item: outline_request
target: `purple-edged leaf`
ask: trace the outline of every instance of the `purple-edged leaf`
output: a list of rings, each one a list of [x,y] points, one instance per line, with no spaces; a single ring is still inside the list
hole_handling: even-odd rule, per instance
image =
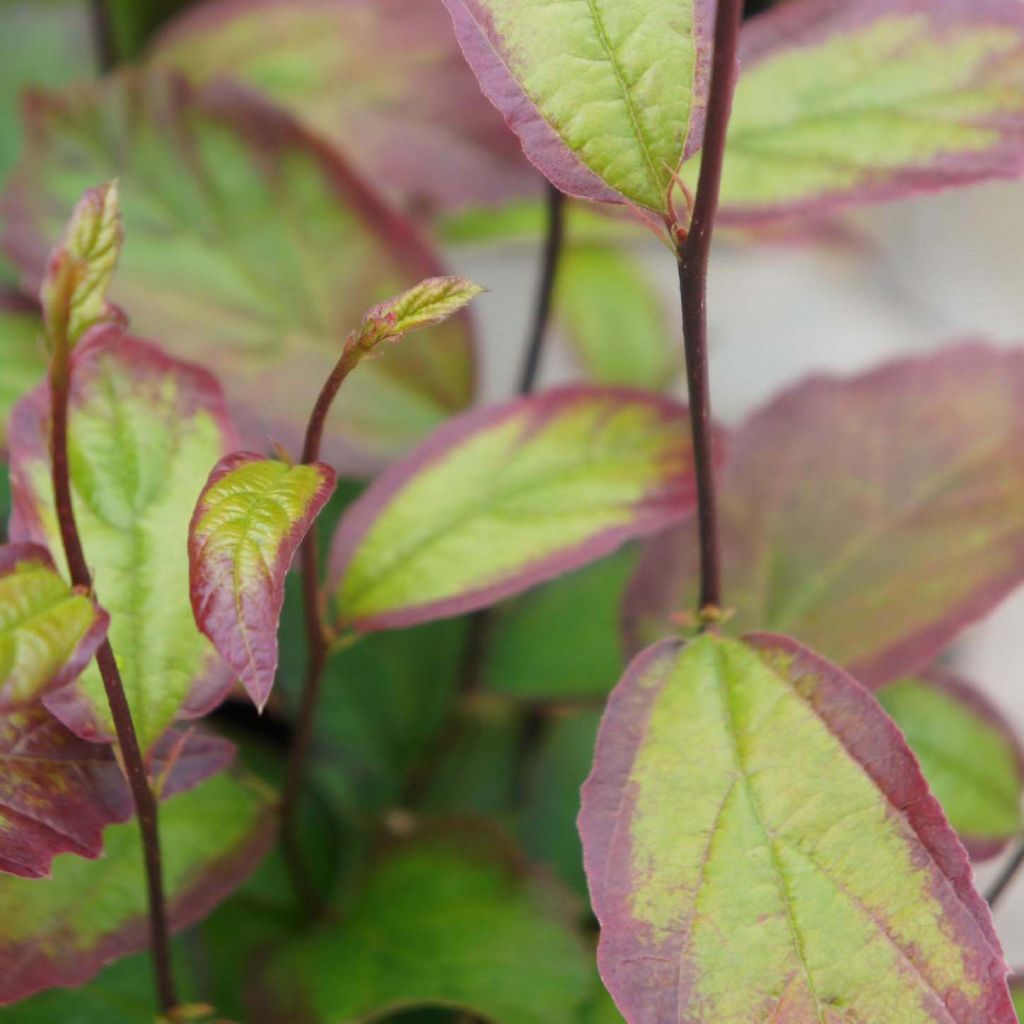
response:
[[[529,194],[540,184],[499,115],[483,97],[462,56],[439,0],[296,0],[218,1],[193,8],[159,37],[150,59],[158,66],[180,69],[196,84],[228,78],[263,93],[334,144],[365,175],[413,211],[449,210],[476,203],[488,205]]]
[[[0,458],[6,456],[7,423],[10,411],[21,396],[37,384],[46,375],[47,355],[38,303],[16,291],[0,285],[0,364],[3,368],[0,378]]]
[[[92,598],[71,588],[59,575],[47,550],[30,542],[0,545],[0,714],[21,708],[36,701],[44,691],[69,683],[84,669],[107,633],[109,617]]]
[[[171,76],[121,73],[99,84],[56,95],[34,94],[28,106],[31,139],[6,193],[4,242],[29,289],[38,286],[51,247],[80,192],[99,181],[117,178],[127,241],[109,297],[130,314],[134,331],[163,343],[173,354],[200,362],[222,379],[252,448],[261,449],[269,436],[297,450],[317,386],[336,361],[340,347],[369,304],[444,272],[436,255],[410,222],[387,207],[338,155],[283,113],[254,97],[213,87],[200,92]],[[417,345],[403,347],[366,366],[349,384],[327,431],[327,458],[365,470],[411,445],[472,399],[474,374],[471,332],[467,317],[457,317]]]
[[[900,360],[853,379],[815,377],[791,389],[752,416],[735,435],[719,482],[725,595],[736,614],[728,629],[768,629],[792,634],[874,687],[926,666],[960,630],[988,611],[1024,579],[1024,353],[975,344],[957,345],[928,356]],[[635,648],[670,631],[672,613],[695,606],[698,569],[696,524],[689,521],[650,544],[626,601],[627,632]]]
[[[277,634],[284,597],[284,580],[296,550],[335,487],[335,471],[321,463],[291,466],[250,452],[236,452],[223,459],[213,470],[199,498],[188,533],[191,603],[196,622],[239,678],[261,711],[273,686],[278,660]]]
[[[667,640],[638,656],[613,694],[599,732],[594,769],[583,789],[580,825],[592,902],[602,927],[599,960],[602,976],[629,1024],[766,1024],[1012,1024],[1014,1016],[1005,979],[1006,968],[987,906],[974,890],[969,862],[902,737],[871,695],[849,676],[790,639],[764,634],[737,640],[706,634],[686,644]]]
[[[45,883],[9,877],[0,879],[0,902],[6,910],[0,926],[0,1003],[8,1003],[45,988],[83,984],[111,960],[144,949],[148,941],[145,882],[137,824],[129,822],[106,829],[104,859],[91,861],[65,856],[54,861],[52,877]],[[172,925],[177,930],[197,921],[244,880],[265,851],[273,835],[272,800],[262,788],[222,774],[162,805],[160,818],[165,888]]]
[[[335,537],[331,559],[331,584],[342,626],[364,630],[402,627],[482,607],[609,553],[631,537],[658,530],[690,510],[695,497],[686,407],[649,392],[569,386],[467,414],[443,426],[409,456],[389,468],[345,514]]]
[[[709,0],[646,0],[642,3],[599,4],[589,0],[572,0],[557,4],[535,0],[444,0],[453,20],[459,42],[484,91],[518,135],[528,158],[560,189],[586,199],[628,203],[667,215],[674,171],[701,146],[714,6]]]
[[[997,856],[1011,838],[1022,831],[1022,793],[1024,789],[1024,752],[1012,726],[975,685],[935,667],[887,685],[877,692],[878,701],[903,732],[935,796],[975,861]]]
[[[175,718],[202,714],[223,696],[233,676],[194,623],[189,595],[188,523],[211,466],[236,445],[218,384],[204,369],[171,359],[153,346],[108,328],[94,333],[74,351],[69,416],[71,486],[78,527],[100,601],[111,615],[110,635],[142,748],[147,751]],[[44,384],[21,401],[12,415],[9,441],[12,463],[12,538],[31,540],[61,551],[53,504],[48,449],[50,406],[48,389]],[[94,665],[75,682],[46,696],[47,706],[75,732],[87,739],[113,737],[113,726],[102,682]]]
[[[722,215],[731,220],[748,221],[804,212],[823,212],[849,203],[877,200],[1024,173],[1024,4],[1012,0],[790,0],[745,24],[741,39],[741,74],[730,123],[722,187]]]

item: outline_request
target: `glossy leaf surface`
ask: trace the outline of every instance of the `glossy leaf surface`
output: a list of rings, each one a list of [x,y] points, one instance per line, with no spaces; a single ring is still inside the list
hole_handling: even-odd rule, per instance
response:
[[[1022,827],[1022,790],[1024,786],[1024,754],[1010,724],[976,687],[944,671],[933,668],[918,675],[896,681],[878,691],[878,701],[903,732],[918,761],[932,791],[942,805],[947,817],[975,859],[996,856]]]
[[[100,600],[111,615],[110,635],[142,748],[147,751],[175,718],[203,713],[223,696],[232,675],[194,623],[189,597],[187,538],[189,520],[210,468],[235,443],[218,385],[202,368],[168,359],[159,349],[111,330],[95,335],[74,352],[69,417],[71,484],[79,532]],[[49,394],[42,386],[18,404],[11,422],[13,498],[12,538],[33,540],[61,551],[53,506],[48,453]],[[99,673],[93,665],[74,684],[46,697],[49,708],[84,738],[113,737],[113,725]]]
[[[22,708],[38,699],[43,692],[70,682],[84,669],[107,633],[109,617],[91,598],[72,589],[59,575],[47,551],[35,544],[20,543],[0,546],[0,714]]]
[[[743,28],[740,57],[742,69],[730,123],[722,189],[723,216],[746,220],[802,212],[818,212],[849,203],[881,199],[1024,173],[1024,11],[1016,0],[794,0],[757,17]]]
[[[720,485],[725,595],[736,613],[729,630],[769,629],[788,633],[845,667],[866,686],[874,687],[926,666],[962,628],[983,615],[1024,579],[1024,354],[967,343],[928,356],[899,360],[852,379],[815,377],[789,390],[747,420],[733,437]],[[634,579],[625,613],[633,648],[670,632],[672,613],[695,607],[697,580],[697,536],[694,522],[653,541]]]
[[[400,627],[481,607],[611,552],[629,538],[662,528],[692,507],[694,488],[686,409],[671,400],[640,391],[569,387],[467,414],[445,425],[408,457],[390,467],[347,512],[336,535],[331,556],[332,586],[344,625],[363,630]]]
[[[1014,1020],[1003,959],[987,907],[973,889],[970,865],[899,732],[866,691],[845,674],[789,639],[764,634],[741,641],[706,634],[685,645],[668,640],[638,656],[615,692],[601,726],[593,772],[584,787],[580,825],[593,906],[603,926],[599,956],[602,976],[630,1024],[659,1024],[670,1019],[723,1024],[870,1021],[874,1024],[1009,1024]]]
[[[0,878],[0,897],[7,912],[0,934],[0,1003],[10,1002],[43,988],[84,983],[109,961],[144,948],[147,940],[145,885],[137,824],[130,822],[109,827],[104,835],[106,856],[95,862],[66,856],[54,861],[52,878],[46,884],[15,878]],[[196,921],[243,880],[262,855],[273,833],[268,793],[228,776],[219,776],[163,805],[160,817],[166,891],[173,924],[178,929]]]
[[[553,5],[543,0],[446,0],[461,46],[485,93],[517,133],[528,157],[559,189],[586,199],[632,203],[660,214],[669,212],[667,198],[674,170],[701,146],[714,5],[697,0],[649,0],[642,4],[612,4],[582,0]]]
[[[499,1024],[565,1024],[582,1002],[589,982],[588,958],[578,938],[553,914],[550,901],[502,864],[475,854],[471,843],[459,853],[449,846],[426,843],[393,854],[370,878],[343,923],[324,927],[297,941],[271,963],[268,977],[281,1007],[307,1006],[309,1021],[326,1024],[379,1018],[394,1010],[431,1006],[461,1008]]]
[[[284,598],[284,579],[300,543],[335,488],[335,472],[323,463],[293,466],[252,453],[236,452],[219,461],[201,493],[189,528],[188,543],[191,601],[197,624],[245,686],[257,707],[263,709],[273,685],[278,662],[278,629]]]
[[[30,109],[32,136],[7,198],[5,243],[29,287],[39,282],[52,241],[60,235],[62,220],[86,186],[118,177],[127,242],[110,298],[129,313],[136,332],[158,340],[175,354],[199,361],[222,379],[255,448],[265,447],[267,436],[296,447],[317,389],[367,305],[442,272],[436,257],[406,221],[385,207],[339,158],[281,113],[251,98],[217,89],[198,95],[175,78],[123,73],[100,85],[60,95],[35,96]],[[349,455],[360,468],[415,441],[448,415],[468,405],[473,389],[472,353],[467,322],[459,318],[415,346],[406,346],[361,369],[330,424],[331,455]]]

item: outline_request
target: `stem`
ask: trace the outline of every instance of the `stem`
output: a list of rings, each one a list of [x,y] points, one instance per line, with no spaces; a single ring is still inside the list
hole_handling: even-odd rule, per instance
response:
[[[117,63],[117,55],[112,20],[107,0],[91,0],[90,7],[92,29],[97,67],[101,75],[111,71]]]
[[[714,219],[718,205],[727,130],[735,81],[738,34],[743,8],[742,0],[720,0],[716,19],[712,73],[700,173],[690,226],[686,238],[678,243],[677,250],[682,319],[698,501],[698,522],[700,542],[700,591],[698,611],[705,623],[722,606],[720,557],[711,429],[706,306],[707,278]]]
[[[985,897],[990,907],[994,909],[996,905],[1008,889],[1024,865],[1024,841],[1022,841],[1008,863],[992,885]]]
[[[113,720],[122,763],[133,798],[141,834],[147,885],[150,943],[158,999],[162,1013],[170,1013],[178,1005],[171,965],[169,931],[163,885],[157,803],[148,780],[133,721],[114,653],[108,639],[97,650],[96,658]],[[63,338],[56,341],[49,377],[52,409],[51,442],[51,472],[59,530],[73,585],[91,592],[92,584],[73,510],[68,459],[68,413],[71,367],[67,340]]]

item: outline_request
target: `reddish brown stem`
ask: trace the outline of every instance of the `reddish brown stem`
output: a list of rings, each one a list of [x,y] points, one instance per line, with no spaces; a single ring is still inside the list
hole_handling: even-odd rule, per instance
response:
[[[706,298],[708,268],[714,220],[718,205],[726,138],[736,74],[738,34],[743,10],[742,0],[719,0],[716,18],[712,72],[699,179],[687,237],[677,245],[678,270],[698,502],[698,522],[700,542],[700,590],[698,611],[704,621],[722,606],[720,552],[712,443],[711,408],[708,361]]]
[[[986,895],[986,900],[993,909],[1008,890],[1024,866],[1024,840],[1019,845],[1003,870],[994,882]]]
[[[109,642],[105,640],[98,649],[96,658],[113,720],[122,763],[133,798],[141,834],[147,887],[150,943],[158,999],[162,1013],[170,1013],[177,1004],[170,954],[170,937],[163,886],[162,860],[159,839],[157,801],[150,786],[133,721],[114,653]],[[61,339],[56,343],[49,376],[52,412],[51,433],[51,473],[59,529],[72,583],[88,591],[92,591],[92,584],[73,510],[68,459],[68,415],[71,369],[70,356],[66,342]]]

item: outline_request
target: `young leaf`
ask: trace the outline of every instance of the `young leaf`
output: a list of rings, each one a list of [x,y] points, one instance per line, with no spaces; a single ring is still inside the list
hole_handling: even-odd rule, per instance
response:
[[[674,171],[701,146],[714,7],[700,0],[647,0],[643,3],[603,5],[587,0],[573,0],[567,5],[514,0],[445,0],[462,48],[484,91],[518,135],[528,158],[561,190],[586,199],[633,204],[666,215]]]
[[[972,888],[970,864],[897,729],[856,681],[791,640],[764,634],[741,641],[705,634],[688,644],[665,641],[637,658],[613,695],[601,727],[593,772],[584,787],[580,825],[592,902],[602,926],[599,960],[603,979],[630,1024],[685,1020],[694,1024],[742,1024],[861,1021],[877,1024],[1012,1024],[1014,1016],[1005,980],[1006,970],[987,906]]]
[[[71,484],[78,526],[100,600],[111,615],[110,639],[117,658],[141,746],[145,753],[176,717],[200,715],[221,699],[233,676],[195,624],[189,599],[187,525],[209,470],[235,443],[218,385],[203,369],[170,359],[154,347],[110,329],[93,335],[74,351],[69,417]],[[30,540],[61,550],[53,505],[48,448],[50,412],[49,391],[44,385],[25,397],[12,414],[10,440],[13,495],[12,538]],[[75,732],[87,739],[113,737],[113,724],[99,672],[92,665],[76,682],[47,696],[47,706]]]
[[[48,338],[51,345],[62,343],[73,347],[86,331],[97,324],[119,319],[119,312],[106,301],[123,240],[123,229],[119,209],[116,182],[87,190],[77,204],[65,229],[62,241],[51,253],[40,291],[40,299]]]
[[[324,463],[292,466],[248,452],[236,452],[222,459],[212,472],[198,500],[188,532],[191,602],[196,622],[243,684],[261,711],[273,686],[278,662],[278,629],[284,598],[284,580],[297,548],[335,488],[335,472]]]
[[[44,884],[11,877],[0,878],[0,899],[6,911],[0,930],[0,1003],[8,1003],[47,987],[81,984],[94,976],[105,963],[145,948],[148,940],[145,888],[138,827],[133,821],[106,829],[104,858],[96,862],[64,856],[54,862],[52,878]],[[180,929],[200,919],[244,879],[261,857],[273,835],[270,797],[262,789],[222,774],[162,805],[160,818],[165,884],[173,927]]]
[[[47,551],[35,544],[19,543],[0,546],[0,715],[35,702],[45,690],[57,688],[73,680],[85,667],[106,635],[110,617],[90,597],[74,590],[60,577]]]
[[[533,192],[540,183],[499,115],[484,98],[463,59],[441,4],[416,0],[265,0],[241,5],[230,0],[214,1],[189,10],[158,37],[150,60],[158,66],[182,70],[195,84],[224,79],[226,75],[250,89],[257,89],[337,147],[365,175],[409,208],[424,212],[455,209],[470,204],[490,205]]]
[[[46,375],[47,363],[39,305],[20,293],[0,286],[0,366],[4,367],[0,379],[0,458],[6,454],[7,423],[10,411],[21,396],[40,381]]]
[[[926,666],[965,626],[986,613],[1024,579],[1024,354],[975,343],[955,346],[925,357],[902,359],[850,380],[816,376],[788,391],[751,416],[734,437],[719,483],[725,595],[736,613],[728,625],[738,632],[760,628],[788,632],[843,666],[871,688]],[[634,647],[670,630],[672,613],[695,606],[698,575],[696,525],[689,521],[652,542],[635,576],[626,605],[627,633]]]
[[[338,346],[369,304],[442,272],[438,258],[407,220],[388,209],[339,157],[282,113],[252,97],[213,89],[197,94],[176,77],[121,73],[94,86],[59,95],[34,95],[29,105],[31,140],[7,191],[5,244],[28,286],[39,284],[50,246],[62,229],[61,219],[86,187],[117,176],[128,240],[111,292],[112,300],[130,312],[138,335],[158,339],[175,355],[201,363],[223,380],[253,448],[261,448],[269,435],[296,450],[317,385],[336,360]],[[326,457],[364,470],[410,445],[471,400],[475,380],[469,319],[460,316],[415,346],[404,346],[361,369],[331,421]]]
[[[904,678],[882,688],[877,694],[879,702],[902,730],[934,795],[940,802],[950,822],[975,860],[996,856],[1023,827],[1021,800],[1024,789],[1024,754],[1012,727],[976,687],[940,669],[932,668],[913,677]]]
[[[852,202],[876,200],[1024,173],[1024,9],[1018,0],[862,0],[792,0],[748,22],[741,37],[741,75],[732,110],[722,186],[723,216],[733,220],[759,219],[800,212],[819,212]]]
[[[554,914],[551,899],[484,853],[447,844],[424,842],[390,855],[370,878],[342,924],[327,925],[292,943],[268,967],[272,1006],[281,1010],[281,1020],[295,1020],[294,1005],[308,1006],[310,1020],[322,1024],[377,1019],[400,1009],[432,1006],[462,1009],[498,1024],[564,1024],[577,1013],[587,993],[591,977],[582,943]]]
[[[685,513],[695,500],[686,409],[669,399],[637,390],[567,387],[467,414],[438,429],[421,447],[388,469],[345,514],[335,538],[331,558],[331,588],[337,598],[341,625],[360,630],[398,628],[484,606],[613,551],[628,538],[658,530]]]

